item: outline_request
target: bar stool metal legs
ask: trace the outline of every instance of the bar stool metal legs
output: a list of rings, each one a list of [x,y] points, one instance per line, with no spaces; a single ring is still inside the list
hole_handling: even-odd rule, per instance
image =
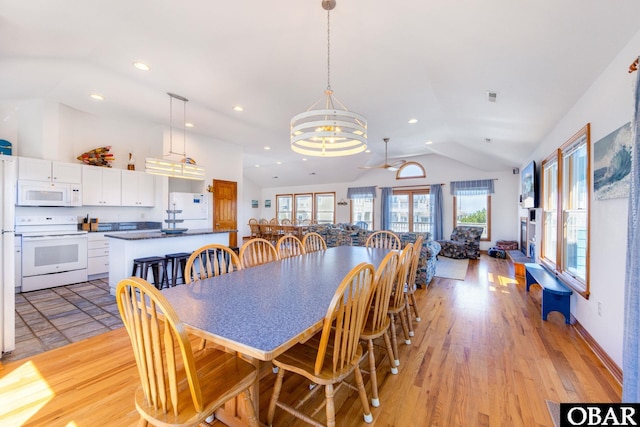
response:
[[[133,260],[133,267],[132,276],[136,276],[147,280],[149,267],[151,268],[153,276],[153,284],[157,289],[161,289],[166,286],[169,286],[167,275],[167,268],[166,259],[163,257],[152,256],[150,257],[138,258]],[[139,270],[139,277],[138,275],[138,269]]]
[[[165,257],[167,264],[171,263],[171,281],[169,282],[169,286],[176,286],[178,278],[178,271],[183,284],[185,283],[184,278],[184,272],[188,258],[190,257],[191,253],[182,252],[180,253],[174,253],[165,255]]]

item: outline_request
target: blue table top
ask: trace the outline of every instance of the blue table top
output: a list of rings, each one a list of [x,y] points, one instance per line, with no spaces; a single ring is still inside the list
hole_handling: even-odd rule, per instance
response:
[[[322,251],[257,266],[185,285],[176,286],[162,291],[177,313],[182,322],[194,332],[212,341],[249,356],[262,360],[270,360],[300,341],[304,340],[320,329],[329,304],[339,284],[351,269],[362,262],[370,263],[377,267],[389,250],[360,247],[341,246]]]

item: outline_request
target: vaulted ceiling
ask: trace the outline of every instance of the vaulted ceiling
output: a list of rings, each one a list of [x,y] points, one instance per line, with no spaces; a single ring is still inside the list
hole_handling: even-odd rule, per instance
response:
[[[320,0],[243,0],[224,2],[197,0],[95,0],[0,0],[0,101],[44,97],[96,115],[120,115],[163,123],[167,122],[167,91],[189,97],[188,118],[196,126],[190,131],[242,146],[246,177],[263,186],[313,183],[309,170],[330,167],[335,182],[348,182],[367,172],[357,167],[381,163],[384,156],[383,137],[390,137],[389,157],[397,159],[433,153],[454,158],[490,172],[518,167],[640,28],[640,3],[636,0],[543,0],[532,2],[504,0],[407,0],[395,3],[379,0],[339,0],[331,15],[331,85],[337,97],[350,109],[367,117],[370,152],[339,159],[309,158],[307,162],[289,149],[289,119],[321,98],[327,82],[327,17]],[[132,61],[143,61],[152,68],[147,73],[133,68]],[[90,92],[105,95],[102,103],[89,98]],[[488,101],[488,92],[497,92],[496,102]],[[243,113],[231,109],[241,104]]]

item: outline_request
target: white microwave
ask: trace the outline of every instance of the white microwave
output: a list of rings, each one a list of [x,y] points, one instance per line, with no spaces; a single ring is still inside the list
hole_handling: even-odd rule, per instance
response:
[[[63,207],[78,206],[82,206],[82,193],[80,184],[60,183],[38,181],[22,180],[18,180],[17,203],[18,206],[58,206]]]

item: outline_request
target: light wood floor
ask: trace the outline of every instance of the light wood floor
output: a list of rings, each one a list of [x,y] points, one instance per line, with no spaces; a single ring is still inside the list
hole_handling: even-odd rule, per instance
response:
[[[378,372],[381,407],[373,408],[374,426],[553,426],[545,402],[620,402],[621,388],[571,326],[566,326],[560,313],[551,313],[547,322],[540,319],[540,289],[535,285],[527,295],[522,279],[515,281],[512,267],[504,260],[483,256],[481,261],[471,261],[465,282],[435,278],[428,289],[416,292],[423,322],[415,324],[416,333],[411,346],[400,344],[401,358],[398,376],[388,375],[388,360],[381,360]],[[95,426],[133,426],[138,420],[133,401],[133,392],[138,382],[129,340],[122,328],[25,359],[5,364],[0,372],[0,425]],[[358,394],[343,386],[336,394],[337,426],[364,426]],[[308,385],[297,376],[286,376],[281,398],[293,402]],[[267,408],[275,375],[267,375],[261,382],[260,408]],[[279,409],[274,426],[296,427],[302,423]],[[325,412],[322,407],[316,416],[322,421]],[[264,422],[266,409],[260,414]]]

